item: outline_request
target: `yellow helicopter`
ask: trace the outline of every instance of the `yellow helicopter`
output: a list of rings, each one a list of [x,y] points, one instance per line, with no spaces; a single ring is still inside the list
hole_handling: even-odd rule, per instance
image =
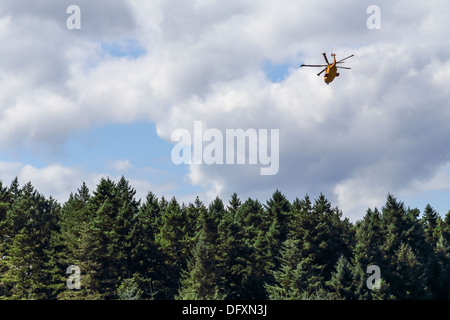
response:
[[[324,58],[327,64],[328,65],[309,65],[303,64],[299,67],[325,67],[322,71],[317,74],[319,77],[325,70],[324,80],[327,85],[333,81],[335,77],[339,76],[338,70],[337,69],[339,68],[346,69],[350,69],[352,68],[338,66],[336,65],[342,63],[347,59],[352,57],[355,55],[351,55],[339,61],[336,61],[336,54],[334,53],[330,54],[334,57],[334,63],[330,64],[327,58],[326,53],[323,53]]]

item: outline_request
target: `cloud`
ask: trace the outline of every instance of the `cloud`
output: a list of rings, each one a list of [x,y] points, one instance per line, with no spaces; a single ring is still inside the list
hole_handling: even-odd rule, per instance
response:
[[[330,0],[310,2],[290,1],[192,1],[139,1],[79,2],[82,12],[82,30],[78,33],[65,29],[65,2],[42,1],[40,7],[34,1],[2,1],[0,8],[0,40],[8,45],[0,52],[0,149],[11,150],[26,145],[59,151],[70,134],[103,123],[131,123],[144,120],[155,122],[160,138],[170,141],[171,132],[178,128],[192,129],[194,120],[201,120],[208,128],[280,129],[280,168],[276,176],[261,176],[256,165],[206,165],[190,167],[187,181],[204,189],[205,197],[228,196],[233,192],[247,196],[267,198],[278,188],[291,198],[323,192],[344,209],[344,214],[354,217],[362,216],[368,206],[381,206],[388,192],[399,193],[418,188],[418,181],[429,181],[449,159],[449,94],[447,87],[450,62],[445,34],[449,4],[441,0],[424,3],[379,1],[382,21],[380,30],[368,30],[366,25],[368,1],[341,1],[338,6]],[[342,70],[341,75],[328,87],[313,69],[297,69],[301,63],[323,63],[322,53],[332,50],[341,58],[354,53],[355,57],[345,62],[353,70]],[[80,178],[61,168],[53,167],[48,172],[28,167],[24,174],[40,179],[46,189],[44,174]],[[129,43],[139,49],[139,54],[111,54],[108,44]],[[284,65],[283,77],[274,84],[267,73],[267,65]],[[126,161],[113,167],[128,170]]]
[[[308,70],[292,70],[282,83],[272,84],[257,68],[229,80],[217,81],[208,86],[209,91],[194,93],[190,99],[174,106],[167,117],[158,123],[158,131],[164,138],[177,126],[192,128],[193,120],[201,120],[212,128],[280,128],[280,171],[276,177],[261,177],[249,166],[205,166],[195,169],[193,183],[217,185],[219,180],[222,193],[264,194],[267,199],[274,187],[285,188],[291,197],[305,193],[325,192],[353,217],[361,216],[369,206],[382,205],[387,193],[407,190],[413,181],[430,177],[440,165],[448,160],[447,127],[449,94],[441,85],[448,56],[442,57],[442,44],[432,38],[437,26],[431,23],[433,15],[442,16],[439,6],[420,7],[401,14],[404,25],[394,25],[392,20],[382,29],[380,37],[372,36],[362,25],[352,30],[347,29],[353,23],[337,24],[333,33],[338,35],[334,42],[345,43],[345,38],[360,39],[367,35],[372,38],[373,43],[363,43],[351,51],[346,47],[335,47],[334,51],[357,54],[355,58],[347,63],[353,67],[352,72],[342,71],[342,78],[328,88]],[[271,32],[258,32],[262,44],[274,43],[289,35],[284,28],[280,39],[277,35],[277,26],[285,21],[276,15],[280,10],[271,8],[272,19],[255,19],[259,14],[248,14],[248,19],[254,18],[254,32],[258,26]],[[309,44],[319,37],[318,44],[327,36],[323,29],[315,30],[309,27],[310,35],[298,42]],[[277,57],[276,50],[283,51],[285,46],[271,45],[273,52],[255,49],[254,59],[259,60],[261,56]],[[383,5],[382,12],[394,16],[399,13],[400,6]],[[310,49],[305,49],[307,60],[321,62],[320,48],[312,55]],[[244,32],[235,35],[235,42],[240,43],[240,36],[253,41]],[[420,31],[413,36],[405,36],[405,31],[414,29]],[[295,45],[296,39],[290,38],[291,43]],[[297,36],[304,32],[298,28]],[[264,28],[258,21],[266,22]],[[260,45],[248,47],[261,49]],[[327,21],[325,12],[322,21]]]
[[[8,185],[16,176],[21,185],[31,182],[37,191],[48,197],[51,196],[58,201],[63,202],[67,200],[71,192],[75,192],[80,187],[82,182],[85,181],[89,187],[94,187],[98,183],[99,175],[83,172],[82,168],[72,167],[65,167],[59,164],[54,164],[39,168],[31,165],[18,162],[14,162],[0,161],[0,174],[3,185]]]
[[[60,1],[44,0],[37,1],[29,0],[23,0],[19,2],[12,0],[3,0],[0,9],[0,13],[13,17],[21,21],[34,21],[42,26],[44,24],[49,22],[62,29],[66,29],[66,20],[70,15],[66,11],[69,6],[76,5],[81,8],[82,20],[81,31],[75,34],[90,37],[103,38],[109,37],[114,38],[126,34],[135,29],[136,25],[132,8],[126,1],[116,0],[96,0],[95,2],[87,0],[58,0]]]
[[[29,164],[25,164],[18,162],[14,162],[0,161],[0,173],[2,185],[8,185],[16,176],[21,186],[30,181],[37,191],[48,197],[52,197],[61,203],[63,203],[68,200],[70,193],[74,193],[85,182],[92,194],[96,189],[100,179],[108,177],[114,181],[119,181],[123,173],[118,172],[112,174],[107,171],[101,172],[91,172],[86,170],[82,167],[74,166],[66,166],[56,163],[40,167],[36,167]],[[175,186],[168,182],[156,184],[152,183],[145,179],[139,178],[133,174],[127,178],[131,186],[136,190],[136,198],[144,201],[148,192],[152,191],[158,197],[166,197],[175,196],[174,190]],[[125,161],[118,161],[114,164],[119,167],[130,167],[131,165]],[[183,198],[186,202],[190,200],[192,196]]]
[[[133,167],[129,159],[125,159],[123,160],[109,161],[107,164],[107,168],[116,172],[125,172]]]
[[[56,164],[41,168],[37,168],[27,164],[20,169],[18,176],[19,181],[23,183],[30,181],[37,190],[48,196],[52,196],[56,199],[63,201],[67,199],[69,195],[68,190],[74,190],[80,176],[80,171],[75,168],[66,168],[60,165]],[[85,182],[89,183],[92,181],[87,181]]]

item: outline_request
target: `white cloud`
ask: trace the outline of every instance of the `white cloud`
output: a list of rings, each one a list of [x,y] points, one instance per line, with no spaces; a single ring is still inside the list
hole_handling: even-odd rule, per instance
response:
[[[100,123],[145,120],[156,122],[159,136],[169,141],[172,130],[179,128],[192,129],[194,120],[202,120],[207,127],[220,129],[233,128],[280,128],[280,170],[276,176],[259,176],[259,166],[191,166],[188,178],[191,183],[206,188],[205,196],[238,194],[267,198],[277,188],[292,197],[323,192],[344,208],[344,214],[354,217],[363,215],[366,208],[383,201],[388,192],[401,192],[432,177],[438,168],[449,161],[449,92],[446,86],[450,56],[447,49],[448,10],[450,5],[442,0],[421,3],[380,1],[382,30],[367,30],[366,25],[368,1],[323,1],[307,2],[290,0],[276,1],[194,1],[187,4],[181,1],[132,1],[93,5],[86,2],[80,5],[86,19],[81,34],[64,29],[66,14],[61,5],[46,0],[40,9],[28,1],[21,6],[16,0],[0,4],[0,41],[8,44],[0,54],[0,148],[11,150],[23,144],[60,148],[70,133]],[[355,57],[345,63],[353,69],[344,71],[330,86],[326,86],[313,69],[295,69],[301,63],[322,63],[321,53],[332,49],[341,57],[354,53]],[[135,59],[108,57],[103,54],[99,42],[127,38],[137,38],[147,53]],[[42,187],[54,192],[44,176],[55,174],[79,181],[79,177],[56,166],[45,169],[27,168],[23,174],[42,181]],[[261,68],[266,60],[293,65],[286,78],[275,85],[267,79]],[[129,163],[115,163],[116,170],[127,170]],[[113,18],[123,11],[123,20]]]
[[[21,186],[30,181],[37,191],[48,197],[52,197],[61,203],[63,203],[68,200],[70,193],[75,193],[84,181],[90,190],[92,195],[96,189],[100,179],[108,177],[116,182],[120,180],[122,174],[111,174],[107,172],[90,172],[81,167],[75,167],[65,166],[56,163],[38,168],[34,166],[17,162],[12,162],[0,161],[0,173],[2,185],[9,185],[16,176]],[[155,184],[133,175],[130,177],[126,177],[130,184],[136,191],[136,199],[144,201],[147,195],[150,191],[159,197],[165,196],[166,197],[175,196],[174,190],[175,186],[170,183]],[[188,197],[186,195],[183,199],[187,202],[195,199],[193,195]],[[121,163],[117,162],[115,164],[119,166],[128,166],[127,161]]]
[[[107,169],[112,170],[116,172],[120,172],[124,173],[133,167],[129,159],[125,159],[121,160],[109,161],[106,165]]]
[[[75,168],[67,168],[57,164],[48,166],[43,168],[37,168],[27,164],[22,167],[19,172],[18,175],[19,182],[24,183],[30,181],[38,191],[48,196],[52,196],[58,200],[63,201],[67,200],[70,193],[68,190],[74,190],[75,184],[79,187],[78,179],[80,178],[80,171]]]

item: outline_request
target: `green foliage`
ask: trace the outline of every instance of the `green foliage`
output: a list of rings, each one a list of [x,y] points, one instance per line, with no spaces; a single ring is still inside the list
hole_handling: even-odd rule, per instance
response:
[[[205,235],[201,235],[199,240],[193,250],[192,257],[188,260],[187,269],[183,271],[180,282],[181,286],[179,294],[175,299],[184,300],[214,300],[223,299],[219,292],[218,283],[218,275],[215,263],[214,253],[208,245]]]
[[[314,293],[319,287],[323,279],[315,274],[314,269],[309,268],[311,265],[311,258],[303,258],[301,252],[300,241],[297,239],[287,239],[283,244],[280,260],[280,268],[273,271],[274,280],[274,284],[266,284],[266,289],[270,299],[277,300],[296,300],[303,299],[308,296],[308,293]]]
[[[368,209],[364,217],[353,224],[322,194],[313,201],[308,196],[291,202],[277,189],[265,204],[249,197],[244,203],[234,193],[226,206],[218,197],[206,206],[197,197],[192,204],[180,204],[175,197],[169,201],[150,192],[142,202],[136,199],[136,192],[123,176],[117,183],[107,178],[101,179],[92,194],[84,183],[63,205],[43,196],[29,183],[21,187],[16,177],[7,188],[0,180],[0,299],[7,299],[249,299],[450,299],[450,210],[443,218],[428,204],[420,217],[420,210],[408,208],[389,193],[382,209]],[[73,264],[81,270],[81,289],[67,288],[67,268]],[[378,265],[381,271],[380,288],[371,290],[367,285],[369,265]]]
[[[142,291],[139,287],[135,279],[134,278],[130,278],[128,279],[124,279],[121,284],[117,290],[117,293],[119,300],[140,300],[142,296],[143,292]]]
[[[355,280],[354,282],[355,275],[352,267],[345,257],[342,254],[338,259],[335,270],[332,274],[331,280],[328,281],[327,284],[329,286],[331,294],[334,299],[339,300],[356,299]]]

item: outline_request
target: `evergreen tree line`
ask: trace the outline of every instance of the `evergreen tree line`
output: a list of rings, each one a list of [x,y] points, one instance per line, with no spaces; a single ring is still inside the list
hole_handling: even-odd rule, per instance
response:
[[[450,212],[442,218],[429,204],[423,212],[409,208],[389,194],[383,209],[368,209],[363,218],[354,223],[343,217],[340,209],[332,206],[323,194],[313,201],[308,196],[291,202],[277,189],[265,204],[250,198],[242,202],[235,193],[226,204],[218,197],[207,206],[197,197],[193,203],[181,204],[175,199],[157,198],[151,191],[142,202],[135,199],[136,192],[123,176],[118,182],[103,177],[92,194],[84,183],[64,204],[43,196],[29,182],[21,188],[16,177],[9,186],[0,185],[0,298],[7,299],[278,299],[450,299]],[[81,289],[69,289],[67,268],[74,265],[81,271]],[[378,289],[369,289],[367,267],[377,265],[382,273]]]

